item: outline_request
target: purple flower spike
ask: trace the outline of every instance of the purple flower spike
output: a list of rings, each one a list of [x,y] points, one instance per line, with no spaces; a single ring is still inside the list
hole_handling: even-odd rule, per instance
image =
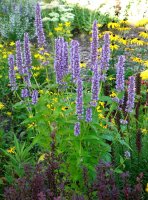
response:
[[[24,63],[25,67],[31,68],[31,64],[32,62],[30,49],[29,38],[28,33],[25,33],[24,36]]]
[[[23,65],[22,52],[21,45],[20,41],[16,41],[16,65],[18,69],[18,71],[22,76],[23,72]]]
[[[100,77],[98,71],[98,64],[96,63],[94,67],[94,73],[92,79],[92,85],[91,90],[92,94],[91,101],[91,106],[95,107],[97,104],[98,98],[99,100],[98,96],[99,92],[99,88],[100,84],[99,85],[100,79]]]
[[[22,89],[21,92],[21,96],[22,98],[26,98],[29,97],[29,91],[26,87],[25,89]]]
[[[14,55],[9,55],[8,61],[9,65],[9,81],[11,86],[11,90],[13,91],[17,89],[16,78],[15,77],[14,62]]]
[[[135,78],[136,77],[132,76],[130,77],[129,78],[128,93],[128,98],[126,106],[126,110],[128,113],[132,112],[132,111],[134,107],[135,93]]]
[[[44,47],[46,42],[45,40],[45,36],[44,34],[42,20],[41,15],[41,11],[39,3],[37,3],[36,7],[36,11],[35,20],[36,34],[39,48],[40,47]]]
[[[93,24],[92,31],[92,35],[91,50],[91,69],[93,70],[95,63],[99,62],[98,61],[98,32],[97,21],[95,20]]]
[[[78,120],[82,119],[83,111],[83,83],[80,77],[77,81],[77,91],[76,106],[76,112],[78,119]]]
[[[71,43],[71,64],[70,62],[72,71],[72,77],[74,81],[75,81],[80,78],[80,62],[79,49],[79,45],[78,41],[74,40],[72,40]]]
[[[76,122],[74,128],[74,135],[77,136],[80,134],[80,122]]]
[[[88,109],[87,107],[86,114],[86,122],[91,122],[92,120],[92,108],[90,106]]]
[[[38,91],[37,90],[33,90],[32,95],[32,104],[36,104],[38,100]]]
[[[105,81],[106,77],[106,71],[107,71],[109,67],[110,53],[110,44],[109,35],[108,33],[104,35],[104,44],[102,48],[101,58],[100,63],[101,76],[101,80]]]
[[[125,56],[119,56],[118,61],[116,68],[117,73],[116,74],[116,89],[119,93],[120,92],[124,90],[124,70]]]

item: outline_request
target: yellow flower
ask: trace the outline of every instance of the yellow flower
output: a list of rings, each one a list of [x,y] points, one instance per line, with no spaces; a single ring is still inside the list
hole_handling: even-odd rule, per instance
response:
[[[126,38],[118,38],[120,43],[125,44],[123,45],[127,45],[127,41]]]
[[[59,23],[58,26],[61,27],[64,25],[61,23]]]
[[[13,154],[15,153],[15,147],[12,147],[8,149],[7,152]]]
[[[148,134],[148,130],[146,129],[141,129],[141,131],[144,135]]]
[[[21,78],[20,74],[16,73],[16,79],[21,79]]]
[[[17,66],[14,66],[14,70],[17,71],[18,70]]]
[[[35,54],[34,56],[35,58],[39,58],[40,56],[40,54]]]
[[[144,45],[144,41],[141,40],[137,38],[133,38],[135,39],[131,39],[131,44]]]
[[[71,23],[72,22],[65,22],[65,26],[68,27],[70,27]]]
[[[43,90],[39,90],[39,94],[44,94],[44,91]]]
[[[115,44],[111,44],[110,47],[112,51],[115,50],[116,50],[120,47],[119,46]]]
[[[9,116],[12,116],[12,113],[11,112],[7,112],[5,113]]]
[[[96,107],[97,112],[100,112],[98,113],[102,112],[101,107],[99,106]]]
[[[140,77],[141,75],[142,80],[147,80],[148,78],[148,70],[144,70],[146,71],[141,72]]]
[[[49,56],[51,55],[47,52],[45,52],[44,54],[45,56]]]
[[[53,98],[52,101],[56,103],[57,101],[58,103],[58,98]]]
[[[115,80],[115,78],[111,77],[109,77],[108,80],[113,81],[111,80]]]
[[[133,62],[142,63],[143,62],[140,58],[136,57],[131,57],[131,59]]]
[[[46,156],[46,154],[43,154],[39,157],[38,162],[44,161]]]
[[[101,112],[99,115],[98,113],[98,116],[100,119],[104,119],[105,118]]]
[[[141,32],[140,31],[139,36],[144,38],[147,39],[148,39],[148,33],[146,32]]]
[[[148,192],[148,182],[145,189],[146,192]]]
[[[148,18],[144,18],[140,20],[136,23],[136,25],[137,27],[146,25],[147,23],[148,25]]]
[[[129,27],[120,27],[116,29],[119,31],[128,31],[132,29]]]
[[[0,44],[0,48],[3,48],[3,46],[4,45]]]
[[[34,72],[34,77],[36,77],[40,75],[40,72],[36,72],[35,74]]]
[[[57,27],[53,29],[58,32],[62,32],[63,31],[63,27]]]
[[[38,49],[41,51],[43,51],[45,49],[42,47]]]
[[[131,24],[126,20],[124,19],[119,21],[120,24],[125,24],[123,25],[127,24],[125,25]]]
[[[63,111],[67,110],[69,108],[65,106],[64,106],[60,109]]]
[[[109,24],[108,22],[108,26],[107,24],[108,28],[113,28],[111,29],[118,28],[120,27],[120,24],[115,22],[110,22]]]
[[[50,31],[48,35],[50,36],[53,36],[53,33],[51,32]]]
[[[13,46],[15,45],[15,42],[11,41],[13,42],[9,42],[11,43],[8,45]]]
[[[81,68],[85,68],[86,67],[86,63],[80,63],[80,66]]]
[[[103,24],[98,24],[100,23],[97,24],[98,28],[99,28],[103,26]]]
[[[3,54],[3,58],[7,58],[7,57],[6,53],[4,56]]]
[[[28,124],[28,129],[29,129],[36,126],[37,125],[33,122],[34,123]]]
[[[5,107],[3,103],[1,101],[0,103],[0,110],[1,110]]]
[[[105,103],[101,101],[100,100],[99,105],[100,105],[104,108]]]
[[[117,97],[117,94],[114,92],[113,91],[110,95],[110,97]]]

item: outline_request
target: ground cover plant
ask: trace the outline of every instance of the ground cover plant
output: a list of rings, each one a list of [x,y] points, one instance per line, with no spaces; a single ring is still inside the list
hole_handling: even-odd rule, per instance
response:
[[[147,107],[148,103],[148,94],[147,45],[148,34],[144,29],[138,32],[138,37],[131,36],[131,27],[127,20],[114,21],[110,22],[105,26],[96,20],[93,21],[90,37],[90,54],[88,63],[81,62],[81,47],[78,41],[72,38],[72,22],[66,21],[57,25],[62,29],[55,29],[57,38],[50,31],[50,36],[47,28],[44,35],[45,22],[41,17],[41,9],[38,2],[35,7],[35,17],[34,21],[36,38],[31,39],[26,31],[20,40],[12,38],[6,41],[1,36],[0,53],[1,59],[0,78],[1,82],[0,87],[1,94],[0,99],[0,171],[1,199],[22,200],[32,199],[36,200],[51,199],[57,200],[68,199],[97,199],[101,200],[126,199],[136,200],[147,199],[148,185],[147,137],[148,129],[147,121],[148,117]],[[144,19],[138,22],[137,26],[145,26],[148,20]],[[52,43],[48,43],[48,37],[54,37]]]

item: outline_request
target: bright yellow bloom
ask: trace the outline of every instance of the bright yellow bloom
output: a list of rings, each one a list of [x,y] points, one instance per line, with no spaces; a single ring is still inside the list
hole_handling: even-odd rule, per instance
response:
[[[43,90],[39,90],[39,94],[44,94],[44,91]]]
[[[132,29],[129,27],[120,27],[116,29],[119,31],[128,31]]]
[[[47,52],[45,52],[44,54],[45,56],[49,56],[51,55]]]
[[[3,46],[4,45],[0,44],[0,48],[3,48]]]
[[[143,19],[139,20],[136,24],[137,27],[146,25],[147,23],[148,25],[148,18]]]
[[[38,77],[40,74],[40,72],[36,72],[35,74],[34,72],[34,77]]]
[[[131,44],[136,44],[141,46],[144,45],[144,41],[141,40],[137,38],[133,38],[135,39],[131,39]]]
[[[99,28],[103,26],[103,24],[98,24],[100,23],[97,24],[98,28]]]
[[[121,24],[125,24],[123,25],[127,24],[125,25],[131,24],[126,20],[120,20],[119,23]]]
[[[34,56],[35,58],[39,58],[40,56],[40,54],[35,54]]]
[[[104,108],[105,103],[101,101],[100,100],[99,105],[100,105]]]
[[[104,119],[105,118],[102,113],[99,113],[98,116],[100,119]]]
[[[4,56],[3,54],[3,58],[7,58],[7,57],[6,53]]]
[[[108,26],[107,24],[108,28],[116,29],[114,28],[119,28],[120,26],[120,24],[115,22],[110,22],[109,24],[108,22]]]
[[[85,68],[86,67],[86,63],[80,63],[80,66],[81,68]]]
[[[8,149],[7,152],[13,154],[15,153],[15,147],[12,147]]]
[[[111,77],[109,77],[108,80],[113,81],[111,80],[115,80],[115,78]]]
[[[148,192],[148,182],[145,189],[146,192]]]
[[[139,36],[144,38],[147,39],[148,39],[148,33],[146,32],[141,32],[140,31]]]
[[[21,79],[21,78],[20,74],[16,73],[16,79]]]
[[[119,42],[125,45],[127,45],[127,41],[126,38],[119,38]]]
[[[46,154],[43,154],[39,157],[38,162],[44,161],[46,156]]]
[[[110,97],[117,97],[117,94],[114,92],[113,91],[110,95]]]
[[[58,32],[62,32],[63,31],[63,27],[57,27],[53,29]]]
[[[70,27],[71,23],[72,22],[65,22],[65,26],[68,27]]]
[[[144,70],[146,71],[141,72],[140,77],[141,75],[142,80],[147,80],[148,78],[148,70]]]
[[[112,50],[116,50],[120,47],[119,46],[115,44],[111,44],[110,47],[111,50],[114,51]]]
[[[5,113],[9,116],[12,116],[12,113],[11,112],[7,112]]]
[[[13,42],[9,42],[11,43],[8,45],[13,46],[15,45],[15,42],[11,41]]]
[[[119,36],[114,34],[110,35],[110,40],[113,41],[118,41],[119,40]]]
[[[142,63],[144,61],[140,59],[141,58],[135,57],[131,57],[131,59],[133,62]]]
[[[69,108],[65,106],[64,106],[60,109],[63,111],[67,110]]]
[[[0,103],[0,110],[1,110],[5,107],[3,103],[1,101]]]
[[[38,49],[41,51],[43,51],[45,49],[42,47]]]

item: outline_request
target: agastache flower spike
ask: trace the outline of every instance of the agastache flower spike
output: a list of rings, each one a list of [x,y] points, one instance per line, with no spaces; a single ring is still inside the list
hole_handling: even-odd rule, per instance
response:
[[[87,107],[86,114],[86,122],[91,122],[92,120],[92,108],[90,106],[88,109]]]
[[[21,90],[21,96],[22,98],[26,98],[29,97],[29,90],[26,88],[25,88]]]
[[[36,104],[38,100],[38,91],[37,90],[33,90],[32,95],[32,104]]]
[[[71,43],[71,61],[72,77],[74,81],[75,81],[80,78],[80,62],[79,49],[79,45],[78,41],[74,40],[72,40]]]
[[[74,135],[77,136],[80,134],[80,122],[76,122],[74,128]]]
[[[24,63],[25,67],[31,68],[31,64],[32,62],[30,49],[29,38],[28,33],[25,33],[24,36]]]
[[[16,78],[15,77],[14,62],[14,55],[9,55],[8,61],[9,65],[9,81],[11,86],[11,90],[13,91],[17,89]]]
[[[99,62],[98,61],[98,32],[97,21],[95,20],[93,24],[92,30],[92,34],[91,49],[91,69],[93,70],[95,63]]]
[[[46,41],[45,40],[45,36],[44,34],[42,20],[41,15],[41,11],[39,3],[37,3],[36,8],[35,20],[36,34],[38,43],[38,47],[42,47],[45,46]]]
[[[135,78],[136,77],[132,76],[130,77],[129,78],[128,93],[128,98],[126,106],[126,112],[130,113],[130,111],[131,113],[134,107],[135,93]]]
[[[118,61],[116,68],[117,73],[116,74],[116,89],[119,93],[120,92],[124,90],[124,68],[125,56],[119,56]]]
[[[16,65],[18,69],[18,71],[22,76],[23,72],[23,65],[22,52],[21,45],[20,41],[16,41]]]
[[[77,85],[77,91],[76,106],[76,112],[78,120],[82,119],[83,111],[83,80],[82,82],[81,78],[79,78],[76,83]]]

